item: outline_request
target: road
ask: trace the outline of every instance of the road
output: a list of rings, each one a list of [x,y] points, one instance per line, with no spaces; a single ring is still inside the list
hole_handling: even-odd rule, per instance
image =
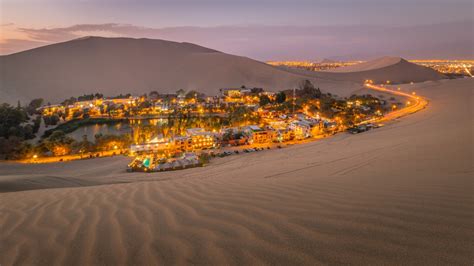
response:
[[[413,113],[423,109],[427,106],[428,102],[427,100],[413,93],[408,93],[398,90],[394,90],[390,89],[380,86],[367,83],[363,85],[370,89],[387,93],[400,96],[406,97],[407,99],[406,107],[393,111],[383,116],[383,118],[376,120],[381,122],[396,119]]]

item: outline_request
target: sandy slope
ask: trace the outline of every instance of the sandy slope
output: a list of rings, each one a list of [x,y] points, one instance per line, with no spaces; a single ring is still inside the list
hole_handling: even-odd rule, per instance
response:
[[[223,53],[193,44],[147,39],[115,38],[89,37],[42,47],[6,56],[0,56],[0,90],[1,102],[7,101],[15,103],[18,99],[26,101],[36,97],[42,97],[51,102],[58,102],[70,97],[90,93],[101,92],[105,95],[112,96],[122,93],[143,94],[155,90],[164,93],[174,92],[179,89],[189,90],[194,89],[210,95],[218,95],[219,88],[247,86],[263,87],[269,90],[278,90],[292,88],[305,79],[310,79],[322,88],[330,90],[334,87],[333,82],[328,82],[323,79],[291,73],[248,58]],[[346,87],[352,83],[342,83],[337,87]]]
[[[78,179],[90,184],[127,181],[132,183],[82,187],[33,190],[0,194],[0,243],[0,264],[81,265],[116,264],[260,264],[305,264],[326,263],[378,264],[471,265],[473,260],[473,146],[473,118],[472,101],[474,80],[462,80],[431,82],[402,88],[416,91],[430,99],[429,108],[380,129],[357,135],[342,134],[310,144],[216,160],[209,167],[157,174],[128,174],[121,172],[124,160],[116,158],[60,164],[31,166],[6,164],[0,165],[0,187],[17,185],[16,190],[25,185],[25,178],[30,178],[30,184],[36,180],[44,186],[54,186]],[[40,179],[55,176],[50,180]]]
[[[406,83],[415,82],[415,83],[433,80],[439,80],[445,78],[442,74],[432,69],[406,61],[406,60],[399,57],[383,57],[354,65],[333,69],[327,71],[313,72],[301,70],[289,69],[286,70],[296,74],[311,76],[321,79],[327,80],[331,80],[334,82],[350,82],[363,83],[368,79],[372,80],[376,83],[384,83],[389,80],[392,84],[399,83]],[[345,92],[350,94],[350,91]]]
[[[216,95],[219,88],[247,86],[252,87],[261,87],[271,91],[290,89],[298,86],[303,80],[308,79],[321,89],[342,96],[348,96],[367,79],[372,79],[377,82],[384,82],[390,80],[395,83],[419,82],[440,79],[444,77],[431,69],[413,64],[399,58],[384,58],[341,69],[341,73],[327,72],[315,72],[278,68],[244,57],[227,54],[193,44],[147,39],[115,38],[89,37],[42,47],[6,56],[0,56],[0,102],[16,103],[18,99],[24,103],[34,98],[42,97],[51,102],[58,102],[70,97],[90,93],[100,92],[107,96],[130,93],[137,95],[155,90],[164,93],[174,92],[179,89],[198,90],[209,95]]]
[[[334,69],[331,69],[325,72],[335,72],[339,73],[356,72],[366,71],[387,67],[396,64],[400,63],[402,59],[402,58],[398,57],[394,57],[386,56],[369,61],[349,66],[342,67]]]

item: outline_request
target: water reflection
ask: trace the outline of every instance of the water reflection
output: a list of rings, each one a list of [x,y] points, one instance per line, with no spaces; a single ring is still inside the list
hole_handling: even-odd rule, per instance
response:
[[[112,134],[116,135],[131,134],[132,132],[132,128],[136,126],[150,125],[153,126],[159,126],[167,123],[166,119],[132,119],[126,121],[120,122],[113,124],[101,124],[89,125],[81,127],[68,135],[78,141],[82,140],[84,135],[87,135],[88,140],[93,141],[96,134]]]
[[[82,140],[84,135],[87,135],[88,140],[93,141],[96,134],[112,134],[116,135],[131,134],[134,142],[141,142],[149,140],[150,138],[160,134],[164,136],[176,136],[183,135],[187,128],[199,127],[211,131],[218,131],[224,123],[224,119],[219,117],[200,117],[196,118],[178,117],[177,118],[143,119],[132,119],[112,124],[99,124],[84,126],[68,134],[73,138],[78,141]]]

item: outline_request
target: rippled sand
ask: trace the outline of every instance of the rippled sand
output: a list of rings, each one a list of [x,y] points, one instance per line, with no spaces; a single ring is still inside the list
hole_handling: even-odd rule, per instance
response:
[[[435,82],[416,85],[418,94],[427,96],[431,102],[428,108],[385,127],[358,135],[340,134],[332,138],[288,148],[217,159],[208,167],[166,173],[146,174],[130,174],[122,172],[127,159],[117,158],[72,162],[67,164],[33,165],[0,164],[0,231],[0,265],[28,265],[211,264],[343,264],[428,264],[471,265],[474,260],[473,195],[473,79]]]

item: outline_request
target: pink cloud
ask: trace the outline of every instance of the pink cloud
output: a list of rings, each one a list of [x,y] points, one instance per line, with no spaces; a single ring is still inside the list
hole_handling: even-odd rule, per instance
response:
[[[265,26],[258,25],[240,26],[155,28],[143,27],[127,24],[110,23],[104,24],[80,24],[67,27],[37,29],[33,28],[19,28],[15,30],[27,36],[26,40],[13,39],[4,41],[7,48],[0,51],[3,54],[35,47],[39,45],[65,41],[87,35],[92,35],[109,37],[114,36],[163,39],[182,42],[190,42],[225,52],[252,57],[256,59],[265,60],[306,59],[311,60],[337,56],[357,58],[365,58],[390,54],[413,58],[428,57],[473,57],[472,52],[474,41],[466,32],[472,32],[473,26],[473,21],[456,22],[436,25],[401,27],[367,26]],[[455,51],[449,47],[457,47]]]

